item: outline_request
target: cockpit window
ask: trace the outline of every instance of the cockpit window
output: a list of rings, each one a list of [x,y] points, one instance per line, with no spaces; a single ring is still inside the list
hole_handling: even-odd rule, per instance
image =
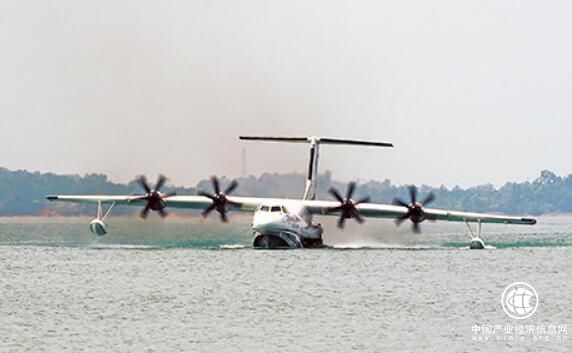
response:
[[[279,206],[272,206],[271,208],[271,212],[279,212],[281,211],[281,207]]]
[[[284,206],[282,206],[282,212],[284,213],[288,213],[288,211],[286,207]]]
[[[265,205],[261,206],[260,210],[266,212],[270,211],[269,210],[269,207]]]

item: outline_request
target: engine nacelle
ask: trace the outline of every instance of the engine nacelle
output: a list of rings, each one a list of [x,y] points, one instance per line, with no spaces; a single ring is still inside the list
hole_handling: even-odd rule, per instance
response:
[[[99,219],[95,219],[90,222],[89,226],[90,232],[98,236],[102,236],[106,234],[107,234],[107,226],[104,222]]]

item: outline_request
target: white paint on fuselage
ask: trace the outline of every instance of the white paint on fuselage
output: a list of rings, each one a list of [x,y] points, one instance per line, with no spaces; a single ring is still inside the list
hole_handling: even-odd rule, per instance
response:
[[[307,224],[300,217],[295,214],[291,214],[286,207],[276,204],[264,204],[259,207],[254,214],[253,223],[253,227],[254,231],[263,234],[276,234],[284,231],[299,234],[299,228],[307,226]]]
[[[255,211],[252,225],[255,233],[264,234],[277,234],[283,232],[295,234],[305,238],[316,238],[321,236],[321,230],[318,232],[316,227],[310,226],[311,222],[311,218],[309,218],[305,209],[301,208],[291,210],[285,205],[277,204],[263,204]]]

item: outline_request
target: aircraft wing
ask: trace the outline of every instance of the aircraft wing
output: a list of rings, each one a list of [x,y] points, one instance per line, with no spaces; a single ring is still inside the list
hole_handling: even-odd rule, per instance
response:
[[[192,195],[188,196],[171,196],[164,199],[167,207],[189,209],[204,209],[211,205],[212,201],[206,197],[198,195]],[[266,201],[270,201],[271,199],[248,197],[227,196],[228,200],[237,204],[240,204],[240,207],[236,206],[228,206],[230,211],[254,212],[258,207],[258,206]]]
[[[356,206],[362,216],[366,217],[383,218],[396,218],[401,216],[407,212],[406,208],[398,206],[384,204],[368,203],[363,203]],[[340,205],[337,201],[304,200],[302,201],[309,213],[323,215],[338,215],[341,213],[337,211],[331,211],[331,209]]]
[[[496,214],[479,213],[425,208],[423,209],[427,219],[454,222],[473,222],[511,224],[519,224],[532,225],[536,223],[536,219]],[[356,206],[360,214],[365,217],[382,218],[389,218],[396,219],[406,214],[408,210],[406,207],[386,204],[368,203],[363,203]],[[339,215],[340,211],[332,212],[328,210],[339,205],[339,203],[332,201],[299,201],[305,204],[309,212],[313,214],[330,215]]]
[[[310,214],[319,215],[339,215],[340,211],[331,211],[331,209],[340,205],[335,201],[311,200],[303,200],[276,198],[238,197],[229,196],[228,199],[241,205],[239,208],[230,208],[234,211],[254,212],[261,204],[277,204],[292,208],[299,208],[304,207]],[[517,224],[532,225],[536,223],[536,219],[496,214],[468,212],[428,208],[423,208],[427,219],[455,222],[473,222],[511,224]],[[362,216],[367,217],[396,219],[406,214],[408,210],[406,207],[387,204],[369,203],[363,203],[356,206]],[[168,207],[202,209],[208,207],[211,201],[207,198],[202,196],[173,196],[166,199]]]
[[[530,218],[497,214],[478,213],[436,209],[424,209],[426,215],[431,219],[456,222],[475,222],[480,221],[484,223],[519,224],[528,225],[532,225],[536,224],[536,219]]]
[[[45,198],[50,201],[64,202],[75,203],[113,203],[125,205],[131,204],[135,204],[139,205],[144,204],[143,200],[136,199],[136,196],[132,195],[49,195]]]
[[[145,205],[145,200],[141,200],[141,195],[49,195],[45,198],[50,201],[73,203],[92,203],[96,204],[100,202],[103,204],[109,204],[139,206]],[[198,195],[191,195],[189,196],[168,196],[163,198],[167,207],[173,208],[194,209],[204,209],[212,204],[212,200],[206,197]],[[240,204],[240,207],[230,207],[229,210],[238,211],[253,212],[262,202],[282,204],[285,199],[256,198],[246,197],[235,197],[227,196],[228,200]]]
[[[335,201],[311,200],[302,200],[278,198],[265,198],[249,197],[227,196],[228,200],[241,206],[228,207],[232,211],[254,212],[261,204],[277,204],[296,209],[305,208],[308,213],[316,215],[339,215],[341,212],[330,210],[340,205]],[[426,219],[456,222],[472,222],[531,225],[536,223],[535,219],[522,217],[494,214],[456,211],[430,208],[423,208]],[[53,195],[46,198],[51,201],[81,203],[114,203],[121,205],[143,206],[145,201],[133,195]],[[386,204],[370,203],[363,203],[356,206],[360,214],[365,217],[396,219],[405,215],[408,211],[407,207]],[[204,209],[211,205],[212,201],[207,197],[196,195],[188,196],[169,196],[164,198],[167,207],[172,208],[195,209]]]

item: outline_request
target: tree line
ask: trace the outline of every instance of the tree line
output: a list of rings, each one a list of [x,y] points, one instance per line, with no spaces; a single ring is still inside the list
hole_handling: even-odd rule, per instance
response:
[[[437,196],[431,207],[480,212],[497,212],[510,214],[531,215],[572,212],[572,175],[561,176],[544,169],[534,181],[516,182],[509,182],[498,188],[488,184],[476,186],[464,189],[457,186],[450,188],[444,186],[434,187],[423,185],[419,187],[419,199],[431,191]],[[95,214],[93,205],[50,203],[44,198],[48,194],[142,194],[142,189],[135,181],[125,184],[111,182],[104,174],[68,175],[58,175],[51,173],[30,172],[23,170],[11,171],[5,168],[0,168],[0,216],[35,215],[70,215]],[[297,173],[283,174],[265,173],[258,177],[253,176],[238,178],[239,187],[233,195],[298,198],[303,194],[305,176]],[[391,203],[394,197],[409,200],[407,185],[394,185],[390,180],[378,181],[373,180],[359,184],[354,197],[370,196],[372,202]],[[318,176],[318,199],[332,199],[327,191],[332,185],[345,194],[346,184],[332,179],[332,172],[326,172]],[[194,194],[198,191],[212,191],[210,180],[203,180],[193,187],[177,187],[169,184],[162,191],[175,191],[179,194]],[[118,207],[113,213],[132,214],[139,212],[138,208],[126,207]],[[228,183],[229,179],[224,176],[221,180],[223,184]]]

